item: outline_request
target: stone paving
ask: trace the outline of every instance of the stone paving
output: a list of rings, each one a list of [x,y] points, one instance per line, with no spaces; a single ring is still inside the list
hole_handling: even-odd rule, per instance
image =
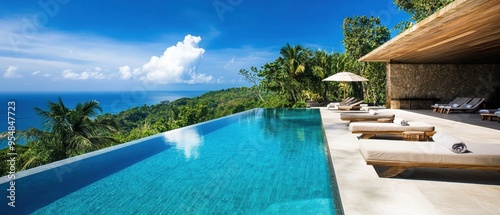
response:
[[[324,128],[342,203],[345,214],[399,214],[500,214],[500,172],[494,171],[423,168],[411,169],[394,178],[381,178],[374,167],[366,164],[359,151],[357,134],[351,134],[346,122],[340,120],[340,112],[324,108],[320,108]],[[393,112],[398,117],[411,121],[422,121],[434,125],[436,130],[452,134],[466,142],[476,142],[496,144],[500,144],[500,124],[495,121],[481,121],[479,114],[458,113],[452,114],[435,113],[430,110],[404,110],[388,109],[383,111]]]

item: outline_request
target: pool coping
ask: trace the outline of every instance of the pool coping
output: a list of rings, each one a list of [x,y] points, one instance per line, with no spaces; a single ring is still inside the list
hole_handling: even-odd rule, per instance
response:
[[[476,214],[500,214],[500,173],[492,171],[478,171],[446,169],[417,169],[402,177],[394,178],[383,178],[378,175],[376,169],[367,164],[359,152],[359,147],[357,135],[351,134],[345,121],[340,120],[340,111],[327,110],[326,108],[320,108],[324,131],[327,137],[327,143],[330,151],[343,208],[345,214]],[[435,125],[437,131],[443,131],[457,135],[465,141],[480,140],[486,143],[499,144],[500,130],[492,129],[436,117],[416,112],[388,109],[398,116],[411,121],[422,121]],[[466,119],[458,115],[458,119]]]

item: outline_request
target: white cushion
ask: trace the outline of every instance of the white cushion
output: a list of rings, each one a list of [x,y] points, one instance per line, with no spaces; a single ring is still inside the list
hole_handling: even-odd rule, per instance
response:
[[[395,115],[390,113],[380,113],[377,115],[373,115],[369,113],[341,113],[340,116],[341,119],[345,121],[358,120],[371,120],[375,121],[380,118],[394,118]]]
[[[380,123],[360,122],[352,122],[354,123],[350,123],[349,128],[352,132],[358,132],[362,133],[364,131],[375,132],[379,132],[379,131],[383,132],[390,131],[398,132],[409,131],[422,131],[427,132],[434,131],[434,126],[421,122],[413,122],[409,123],[409,126],[403,126],[392,123]]]
[[[374,140],[361,140],[359,146],[361,153],[366,161],[383,161],[406,162],[441,164],[454,164],[458,165],[462,164],[467,165],[496,166],[500,166],[500,144],[474,143],[469,143],[468,148],[470,152],[461,154],[457,154],[452,152],[441,145],[434,142],[421,142],[384,140]]]
[[[483,109],[482,109],[477,112],[481,113],[489,113],[489,110]]]

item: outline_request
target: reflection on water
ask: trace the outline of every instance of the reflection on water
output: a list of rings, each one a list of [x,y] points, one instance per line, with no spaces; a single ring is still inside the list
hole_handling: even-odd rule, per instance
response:
[[[199,147],[203,142],[203,138],[198,133],[196,129],[190,128],[175,130],[164,133],[164,138],[167,144],[173,145],[178,150],[183,150],[185,155],[186,159],[191,159],[192,156],[195,160],[200,156],[198,151]]]

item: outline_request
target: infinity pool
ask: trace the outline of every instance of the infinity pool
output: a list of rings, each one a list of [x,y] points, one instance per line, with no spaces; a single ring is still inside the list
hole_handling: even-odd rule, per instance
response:
[[[335,214],[335,201],[332,192],[336,185],[331,182],[319,110],[265,109],[255,109],[238,114],[183,128],[80,156],[19,173],[16,182],[16,209],[7,206],[8,199],[2,199],[1,210],[13,214],[31,213],[36,214]],[[2,192],[7,193],[8,182],[5,176],[0,180]]]

